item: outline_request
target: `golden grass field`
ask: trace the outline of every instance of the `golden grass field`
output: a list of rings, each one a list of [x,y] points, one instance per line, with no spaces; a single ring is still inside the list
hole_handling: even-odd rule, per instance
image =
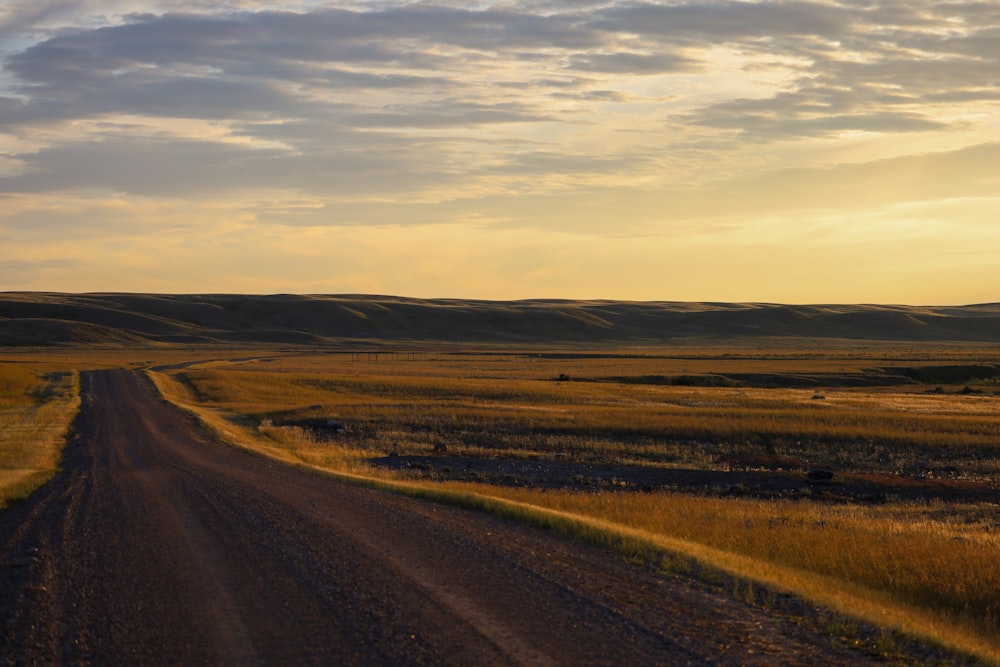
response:
[[[109,366],[152,367],[186,360],[194,363],[148,373],[168,398],[193,411],[227,440],[300,465],[316,466],[375,485],[484,508],[640,552],[674,574],[722,571],[754,589],[757,602],[778,594],[792,594],[881,627],[923,637],[1000,663],[1000,387],[995,376],[954,383],[863,384],[886,370],[996,365],[1000,351],[996,346],[843,343],[812,346],[785,342],[778,346],[700,346],[599,350],[411,349],[319,352],[307,349],[168,350],[20,352],[0,366],[0,407],[3,411],[2,455],[19,449],[8,444],[25,438],[7,424],[23,423],[47,405],[59,415],[65,431],[75,374],[51,375],[54,370]],[[835,471],[832,485],[811,485],[804,474],[813,467]],[[746,475],[728,484],[703,475]],[[27,463],[3,463],[3,470],[36,469]],[[566,474],[557,481],[543,479],[553,469]],[[756,381],[720,383],[719,377]]]
[[[73,418],[79,405],[78,374],[72,370],[44,370],[44,366],[0,364],[0,510],[12,502],[26,497],[32,491],[51,477],[55,470]]]

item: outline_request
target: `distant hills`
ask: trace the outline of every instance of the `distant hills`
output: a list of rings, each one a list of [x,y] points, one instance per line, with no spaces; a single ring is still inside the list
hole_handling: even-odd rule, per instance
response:
[[[725,339],[776,337],[854,339],[859,340],[1000,342],[1000,303],[945,307],[870,305],[782,305],[759,303],[703,303],[551,300],[493,301],[358,295],[172,295],[108,293],[78,294],[0,292],[0,346],[126,345],[143,344],[334,344],[357,340],[432,341],[463,343],[655,343],[698,338]]]

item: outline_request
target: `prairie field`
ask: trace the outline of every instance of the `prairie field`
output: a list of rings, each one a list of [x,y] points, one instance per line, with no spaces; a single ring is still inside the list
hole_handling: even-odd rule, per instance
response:
[[[663,468],[795,470],[812,467],[834,467],[841,473],[881,474],[918,479],[997,480],[1000,475],[1000,385],[995,377],[952,386],[913,383],[851,386],[867,377],[872,360],[716,359],[583,355],[436,353],[387,353],[383,352],[273,357],[194,365],[176,375],[197,392],[198,401],[277,426],[310,428],[322,437],[318,419],[345,423],[345,436],[331,441],[346,443],[360,455],[420,455],[443,450],[449,454],[597,464],[605,463]],[[748,376],[766,378],[756,385],[730,379]],[[784,385],[811,380],[807,388]]]
[[[196,408],[228,438],[288,460],[479,504],[497,502],[515,515],[572,518],[639,551],[651,549],[665,571],[689,573],[703,567],[718,568],[769,591],[799,595],[846,614],[996,659],[1000,654],[1000,377],[995,348],[832,347],[817,350],[785,347],[737,352],[720,348],[522,351],[482,350],[349,351],[247,354],[234,361],[206,361],[151,374],[168,396]],[[833,479],[808,479],[818,469]]]
[[[1000,347],[990,344],[771,341],[757,344],[603,348],[415,345],[411,348],[279,347],[161,347],[21,349],[3,355],[0,373],[0,503],[24,496],[51,475],[79,402],[78,370],[120,367],[144,369],[166,397],[194,412],[223,439],[295,464],[316,467],[366,483],[488,510],[612,545],[657,564],[668,575],[695,576],[717,583],[720,572],[735,595],[766,605],[792,595],[875,627],[929,639],[994,662],[1000,661],[1000,363]],[[858,630],[839,621],[825,629],[850,641]],[[891,654],[892,642],[875,639],[875,649]],[[809,478],[819,470],[833,478]]]

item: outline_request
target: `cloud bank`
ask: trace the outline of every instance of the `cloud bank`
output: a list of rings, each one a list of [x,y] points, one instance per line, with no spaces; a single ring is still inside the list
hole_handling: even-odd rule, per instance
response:
[[[243,256],[267,257],[256,244],[287,229],[330,247],[346,229],[357,235],[358,251],[405,263],[426,282],[385,283],[385,265],[369,260],[358,271],[296,272],[303,252],[273,243],[271,260],[255,263],[282,290],[352,291],[361,283],[400,292],[416,284],[439,295],[540,296],[562,289],[565,296],[653,297],[672,274],[662,268],[606,288],[585,279],[592,271],[569,268],[529,284],[513,257],[493,262],[491,272],[435,269],[377,248],[389,233],[419,254],[430,226],[444,245],[485,244],[511,255],[537,243],[583,243],[597,264],[599,243],[615,246],[607,262],[627,262],[634,251],[623,239],[644,239],[645,247],[672,248],[711,241],[721,254],[734,254],[763,228],[792,254],[820,251],[801,244],[801,229],[825,229],[831,243],[864,243],[844,220],[868,220],[877,239],[889,228],[906,233],[914,207],[930,207],[945,221],[942,201],[957,202],[937,241],[993,243],[997,236],[975,237],[998,186],[988,165],[997,163],[1000,6],[993,3],[814,1],[740,2],[333,2],[60,0],[7,3],[0,14],[0,204],[0,242],[7,246],[6,273],[35,266],[88,268],[79,253],[53,254],[70,235],[90,244],[96,229],[137,256],[174,247],[166,238],[191,222],[166,214],[185,201],[200,220],[197,234],[242,248]],[[737,298],[724,281],[709,281],[711,295],[686,284],[673,298]],[[124,237],[118,222],[99,222],[109,209],[130,220],[132,232]],[[109,288],[104,270],[94,273],[93,287]],[[976,292],[966,285],[954,287],[954,300]],[[210,271],[201,278],[211,290],[221,279]],[[533,251],[535,256],[563,256],[555,247]],[[266,291],[267,276],[255,275],[254,288]],[[503,294],[478,294],[493,285],[505,285]],[[27,276],[16,283],[42,287]],[[783,276],[801,263],[793,257]]]

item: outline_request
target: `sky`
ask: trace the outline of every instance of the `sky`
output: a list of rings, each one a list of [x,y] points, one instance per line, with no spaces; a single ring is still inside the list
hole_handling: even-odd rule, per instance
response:
[[[1000,302],[1000,2],[920,0],[658,1],[529,0],[398,2],[219,0],[0,0],[0,290],[86,292],[379,294],[500,300],[534,298],[943,305]]]

